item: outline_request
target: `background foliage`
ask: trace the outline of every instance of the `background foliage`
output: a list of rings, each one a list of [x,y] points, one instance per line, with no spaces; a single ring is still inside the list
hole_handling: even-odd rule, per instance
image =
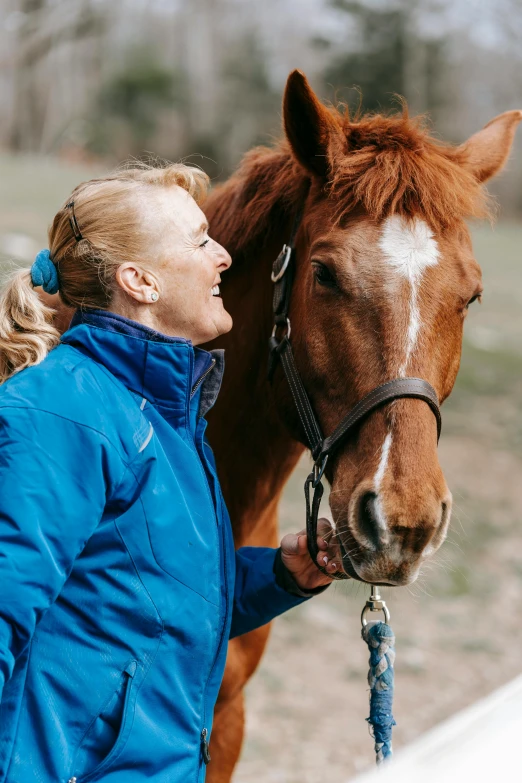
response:
[[[331,0],[150,0],[0,0],[0,95],[2,102],[0,148],[84,160],[99,159],[111,165],[126,157],[151,152],[172,159],[198,155],[213,177],[226,178],[248,147],[271,139],[280,132],[280,100],[287,72],[296,65],[305,71],[323,99],[372,110],[397,108],[396,95],[405,96],[413,112],[429,114],[440,137],[459,142],[487,122],[495,114],[518,105],[522,91],[522,0]],[[514,155],[510,169],[496,187],[505,209],[515,216],[522,210],[520,182],[522,155]]]

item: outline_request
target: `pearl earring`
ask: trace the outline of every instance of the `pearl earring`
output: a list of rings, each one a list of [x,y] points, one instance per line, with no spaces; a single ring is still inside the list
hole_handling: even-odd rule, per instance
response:
[[[153,291],[150,295],[150,299],[152,302],[156,302],[159,298],[159,294],[155,291]]]

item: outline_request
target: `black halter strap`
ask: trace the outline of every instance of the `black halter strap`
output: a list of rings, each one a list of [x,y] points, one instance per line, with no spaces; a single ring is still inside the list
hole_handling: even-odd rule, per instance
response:
[[[273,302],[274,328],[269,343],[269,355],[268,376],[271,381],[278,362],[282,365],[299,417],[307,445],[314,460],[314,466],[305,483],[307,541],[310,556],[319,569],[329,576],[338,579],[350,578],[343,570],[330,575],[317,561],[319,550],[317,544],[317,529],[319,509],[324,490],[321,480],[328,459],[333,450],[354,431],[357,426],[371,413],[385,404],[400,398],[415,398],[426,402],[434,413],[437,423],[437,441],[441,431],[441,417],[437,393],[427,381],[417,378],[399,378],[391,380],[372,390],[349,411],[331,435],[325,438],[296,365],[290,340],[291,328],[289,314],[291,293],[295,272],[295,243],[304,212],[305,196],[295,217],[289,241],[283,248],[273,265],[271,278],[274,284]],[[339,545],[343,562],[348,556],[339,537]]]

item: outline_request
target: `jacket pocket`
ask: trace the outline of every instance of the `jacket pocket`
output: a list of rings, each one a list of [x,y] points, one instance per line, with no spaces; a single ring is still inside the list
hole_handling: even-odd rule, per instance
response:
[[[97,780],[121,752],[128,737],[132,723],[135,701],[135,681],[138,664],[137,660],[132,660],[126,666],[122,673],[119,686],[106,702],[99,713],[90,724],[81,741],[76,754],[72,776],[77,779],[78,783],[86,783]]]
[[[137,482],[141,489],[140,499],[147,526],[152,553],[155,561],[160,568],[182,584],[216,606],[220,606],[220,554],[216,512],[203,466],[197,453],[180,439],[180,455],[175,463],[175,455],[170,455],[171,463],[167,462],[156,444],[147,448],[148,456],[140,466],[136,460],[133,467]]]

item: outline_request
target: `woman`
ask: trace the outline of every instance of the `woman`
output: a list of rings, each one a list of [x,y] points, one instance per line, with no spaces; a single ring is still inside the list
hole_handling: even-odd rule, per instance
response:
[[[5,288],[0,305],[0,427],[0,780],[9,783],[85,783],[101,779],[107,783],[184,783],[204,780],[213,711],[224,668],[228,638],[248,632],[325,588],[330,580],[308,559],[305,534],[284,537],[281,549],[235,548],[206,433],[204,416],[217,397],[223,368],[223,354],[194,347],[230,330],[232,323],[219,295],[220,276],[232,262],[226,251],[209,237],[206,219],[197,202],[205,193],[208,178],[199,170],[176,164],[165,168],[133,169],[80,185],[56,216],[49,233],[49,251],[41,251],[31,269],[18,272]],[[61,338],[51,323],[53,314],[33,289],[39,286],[77,310],[69,330]],[[331,571],[336,569],[324,539],[320,539],[321,557]]]

